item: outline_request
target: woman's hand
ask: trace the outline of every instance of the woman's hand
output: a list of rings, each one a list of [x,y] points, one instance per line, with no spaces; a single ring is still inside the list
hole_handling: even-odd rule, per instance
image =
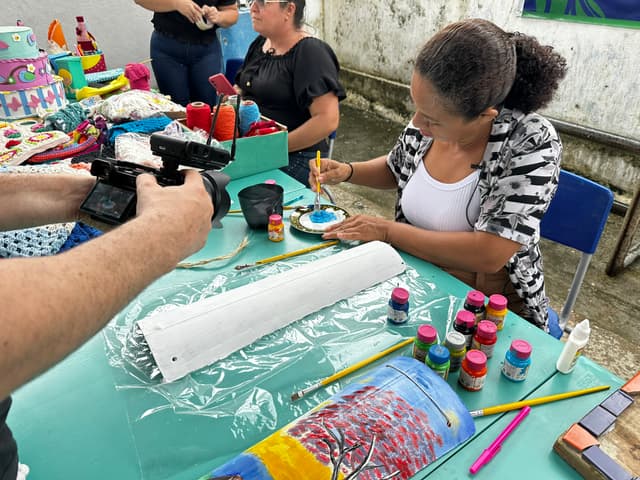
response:
[[[218,23],[220,19],[220,12],[216,7],[210,6],[204,6],[203,9],[203,16],[207,19],[210,24],[218,24]]]
[[[323,234],[323,239],[358,240],[367,242],[377,240],[387,242],[389,235],[389,230],[394,223],[393,221],[377,217],[366,215],[358,215],[345,219],[342,223],[331,226]]]
[[[196,24],[195,23],[202,20],[204,13],[201,7],[191,0],[177,0],[176,10],[185,17],[192,23]]]
[[[323,158],[321,161],[320,171],[317,167],[315,159],[309,160],[310,171],[309,180],[309,184],[312,190],[315,190],[317,183],[328,185],[335,185],[341,183],[351,176],[352,168],[348,163],[343,163],[327,158]]]

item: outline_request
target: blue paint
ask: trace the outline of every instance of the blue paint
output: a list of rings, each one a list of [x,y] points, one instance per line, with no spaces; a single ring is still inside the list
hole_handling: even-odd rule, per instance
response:
[[[313,223],[326,223],[337,219],[336,213],[323,210],[319,210],[311,212],[310,218]]]

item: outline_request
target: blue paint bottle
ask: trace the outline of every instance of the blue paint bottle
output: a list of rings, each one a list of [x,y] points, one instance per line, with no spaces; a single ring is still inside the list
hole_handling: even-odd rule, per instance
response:
[[[525,340],[516,339],[512,341],[510,349],[507,351],[504,362],[502,366],[502,374],[508,379],[515,382],[519,382],[525,380],[531,364],[531,359],[530,357],[532,349],[531,345]]]
[[[405,289],[401,287],[395,287],[392,292],[391,297],[388,303],[388,309],[387,318],[389,322],[396,324],[405,324],[408,320],[409,300],[409,292]]]

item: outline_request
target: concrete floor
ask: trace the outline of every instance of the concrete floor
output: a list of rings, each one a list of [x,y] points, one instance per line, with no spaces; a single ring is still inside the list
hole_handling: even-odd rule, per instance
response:
[[[591,340],[584,354],[624,379],[628,379],[640,369],[640,259],[635,262],[619,275],[613,278],[604,273],[622,225],[623,217],[611,214],[598,248],[593,258],[576,303],[570,325],[585,318],[589,318],[592,328]],[[341,121],[336,140],[333,159],[355,162],[386,154],[394,144],[404,125],[348,103],[341,106]],[[543,239],[542,248],[544,259],[547,293],[555,310],[560,311],[568,291],[579,257],[579,252]],[[377,215],[392,219],[395,191],[380,191],[349,184],[342,184],[331,188],[337,204],[354,214],[359,213]]]

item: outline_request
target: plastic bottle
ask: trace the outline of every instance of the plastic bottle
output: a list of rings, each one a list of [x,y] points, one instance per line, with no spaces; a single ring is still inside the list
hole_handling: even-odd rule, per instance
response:
[[[571,332],[557,361],[556,366],[557,370],[564,374],[570,373],[574,368],[583,349],[584,349],[588,342],[591,331],[588,318],[577,324]]]
[[[463,388],[470,391],[478,391],[483,388],[487,374],[487,356],[481,351],[472,349],[468,351],[462,363],[458,381]]]
[[[450,367],[450,354],[448,349],[442,345],[434,344],[429,349],[425,364],[445,380],[447,379]]]
[[[388,303],[388,309],[387,320],[394,324],[403,324],[408,321],[409,299],[409,292],[405,289],[401,287],[395,287],[392,292],[391,297]]]
[[[269,216],[268,231],[268,239],[274,242],[279,242],[284,240],[284,225],[282,220],[282,216],[278,214],[273,214]]]
[[[492,357],[496,341],[497,341],[497,326],[492,322],[487,320],[483,320],[478,323],[475,334],[472,341],[472,349],[476,349],[482,351],[488,358]]]
[[[531,355],[532,347],[526,340],[517,339],[512,341],[510,348],[506,353],[504,362],[501,370],[504,376],[511,381],[518,382],[525,380],[531,364]]]
[[[413,358],[425,363],[430,347],[436,343],[437,343],[437,330],[431,325],[425,324],[419,326],[413,348]]]
[[[507,306],[508,301],[503,295],[499,294],[491,294],[486,308],[485,319],[491,321],[496,324],[498,330],[502,330],[505,318],[508,311]]]
[[[476,317],[473,313],[466,310],[461,310],[457,312],[453,327],[454,330],[460,333],[465,336],[466,342],[466,346],[467,350],[471,348],[472,339],[476,329],[475,325],[476,321]]]
[[[449,372],[456,372],[459,370],[467,349],[464,335],[456,331],[451,331],[446,334],[444,345],[449,351],[450,355],[450,363]]]
[[[474,314],[476,319],[476,323],[484,319],[485,315],[484,294],[477,290],[473,290],[468,292],[464,305],[464,309]]]

